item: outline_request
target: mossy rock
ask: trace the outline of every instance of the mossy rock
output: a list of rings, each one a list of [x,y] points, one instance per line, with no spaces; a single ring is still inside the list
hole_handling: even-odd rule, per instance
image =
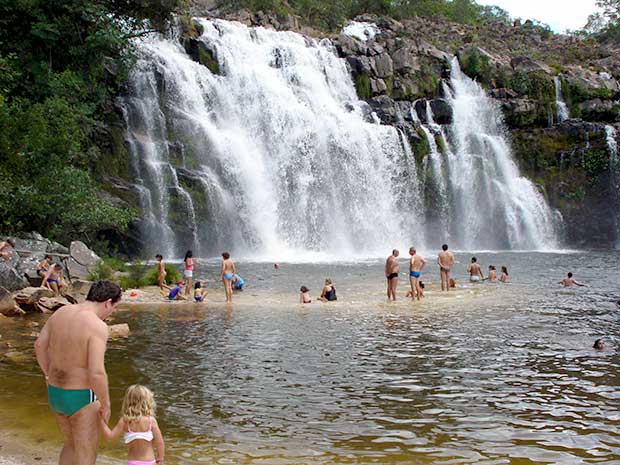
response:
[[[365,73],[362,73],[355,76],[354,81],[355,86],[358,97],[361,100],[369,100],[372,96],[372,92],[369,75]]]

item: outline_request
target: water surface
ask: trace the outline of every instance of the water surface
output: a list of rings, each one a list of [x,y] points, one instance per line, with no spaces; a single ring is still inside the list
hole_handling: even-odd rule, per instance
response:
[[[157,395],[158,413],[167,443],[167,464],[217,463],[222,464],[445,463],[620,463],[620,404],[618,343],[620,312],[611,302],[620,295],[619,252],[562,254],[516,253],[477,255],[484,268],[490,263],[509,266],[511,284],[465,285],[464,272],[469,255],[457,253],[459,290],[447,296],[438,293],[436,265],[431,264],[422,277],[430,285],[423,303],[412,303],[404,298],[404,282],[400,287],[401,300],[394,304],[385,303],[381,261],[328,264],[281,264],[279,271],[265,263],[238,263],[248,286],[229,308],[217,281],[217,263],[202,263],[195,274],[211,289],[208,304],[125,305],[114,317],[114,323],[128,322],[133,336],[109,343],[107,362],[115,419],[125,387],[137,382],[149,385]],[[21,430],[25,437],[59,446],[59,436],[46,404],[43,380],[35,363],[32,344],[42,316],[0,322],[0,353],[13,352],[19,355],[0,358],[0,427]],[[337,303],[298,305],[298,288],[305,283],[316,296],[326,275],[333,279],[340,297]],[[588,288],[565,290],[554,284],[570,269]],[[590,346],[597,337],[604,337],[608,350],[595,353]],[[109,446],[103,454],[120,458],[126,457],[122,446]]]

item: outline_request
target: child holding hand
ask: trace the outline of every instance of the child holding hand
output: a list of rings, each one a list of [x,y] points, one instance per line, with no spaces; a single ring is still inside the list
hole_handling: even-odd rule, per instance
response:
[[[127,389],[122,406],[121,417],[112,431],[101,416],[100,419],[100,427],[103,437],[109,441],[119,438],[122,432],[124,436],[124,443],[128,445],[128,465],[153,465],[163,463],[165,447],[163,437],[155,416],[155,410],[156,406],[153,394],[149,389],[141,385],[132,385]]]

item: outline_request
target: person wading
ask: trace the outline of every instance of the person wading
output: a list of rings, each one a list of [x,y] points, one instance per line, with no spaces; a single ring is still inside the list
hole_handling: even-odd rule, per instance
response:
[[[399,264],[397,258],[399,255],[399,251],[396,249],[394,249],[391,255],[387,258],[385,266],[385,274],[387,281],[387,299],[395,301],[396,299],[396,290],[398,282]]]
[[[118,285],[105,281],[99,281],[92,285],[84,303],[64,306],[55,312],[45,324],[35,344],[36,358],[46,380],[49,405],[55,416],[59,428],[64,437],[64,443],[59,459],[59,465],[95,465],[99,435],[99,415],[107,422],[110,416],[110,401],[107,376],[104,364],[104,359],[108,336],[108,327],[103,321],[116,310],[121,297],[122,291]]]

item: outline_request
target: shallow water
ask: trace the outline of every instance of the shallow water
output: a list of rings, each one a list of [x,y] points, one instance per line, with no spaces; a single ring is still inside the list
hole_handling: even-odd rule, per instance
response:
[[[231,307],[223,305],[223,294],[217,281],[205,281],[210,291],[208,304],[125,305],[114,317],[114,323],[128,322],[133,332],[130,339],[109,342],[107,362],[115,418],[125,386],[138,382],[149,385],[157,395],[158,413],[167,443],[167,463],[270,464],[392,463],[620,463],[619,312],[611,302],[620,296],[619,252],[559,254],[523,253],[477,254],[484,269],[490,263],[509,266],[512,283],[464,285],[467,254],[457,254],[457,291],[447,296],[438,293],[436,265],[431,263],[422,277],[429,285],[424,302],[414,303],[404,298],[405,284],[401,279],[399,303],[385,304],[381,261],[328,264],[284,264],[276,271],[271,264],[239,263],[238,267],[248,286]],[[0,428],[23,430],[29,438],[59,446],[59,437],[46,405],[43,382],[35,363],[32,344],[40,315],[0,323],[0,354],[7,351],[7,341],[20,356],[16,359],[0,358]],[[325,276],[332,277],[338,292],[338,303],[298,305],[298,286],[306,284],[316,296]],[[590,287],[565,290],[555,284],[569,269]],[[198,267],[197,276],[203,280],[217,278],[217,263],[209,262]],[[120,459],[126,455],[122,446],[111,446],[103,453]],[[605,352],[594,352],[590,345],[599,336],[608,344]]]

